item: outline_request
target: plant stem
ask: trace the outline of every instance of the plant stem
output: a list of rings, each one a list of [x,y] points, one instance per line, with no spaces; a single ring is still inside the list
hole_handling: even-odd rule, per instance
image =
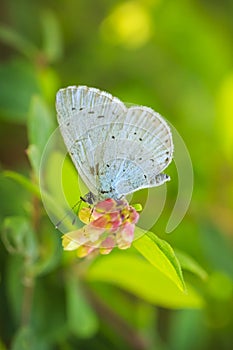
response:
[[[139,335],[136,330],[135,330],[109,307],[98,297],[95,293],[85,286],[85,294],[88,298],[93,307],[95,308],[101,318],[105,319],[105,321],[113,326],[116,330],[134,350],[148,350],[149,346],[147,339]]]

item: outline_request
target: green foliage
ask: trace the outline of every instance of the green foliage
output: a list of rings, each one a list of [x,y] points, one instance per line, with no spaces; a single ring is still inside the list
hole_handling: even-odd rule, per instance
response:
[[[179,261],[181,265],[182,269],[183,269],[192,273],[204,280],[207,278],[207,274],[206,272],[194,259],[184,252],[177,249],[175,249],[175,254]]]
[[[26,258],[33,260],[37,255],[37,247],[35,235],[31,226],[27,219],[24,217],[7,217],[3,223],[3,230],[2,237],[5,245],[9,253],[22,255]]]
[[[0,119],[4,118],[5,120],[14,122],[19,123],[25,123],[31,99],[33,95],[40,92],[40,88],[35,75],[35,72],[32,65],[22,60],[12,61],[8,63],[1,63],[0,66]]]
[[[38,342],[38,338],[30,327],[21,327],[23,328],[19,329],[13,341],[12,348],[12,350],[28,350],[32,349],[39,350],[45,350],[49,349],[49,345],[44,342],[40,340]]]
[[[101,1],[34,2],[27,0],[3,1],[0,29],[0,159],[1,165],[0,184],[1,206],[0,285],[0,350],[45,350],[100,349],[125,350],[206,349],[215,348],[227,350],[232,348],[233,311],[232,300],[233,291],[232,216],[233,204],[232,127],[232,21],[233,7],[231,2],[173,1]],[[53,227],[61,220],[63,231],[71,231],[73,227],[70,217],[65,215],[87,190],[80,180],[58,136],[54,102],[57,88],[79,84],[94,86],[110,92],[125,101],[150,106],[167,118],[184,139],[185,151],[182,142],[175,148],[176,166],[173,162],[167,170],[172,179],[167,186],[167,195],[164,208],[157,221],[149,226],[150,218],[143,217],[147,229],[136,228],[136,238],[130,250],[122,251],[115,249],[110,255],[81,260],[71,252],[64,252],[61,245],[61,233]],[[131,203],[139,203],[140,215],[144,216],[144,203],[150,202],[150,216],[160,212],[164,192],[155,189],[153,200],[143,190],[134,195]],[[183,220],[179,215],[188,199],[187,186],[191,186],[193,173],[195,180],[190,208]],[[194,169],[185,169],[183,162],[184,154],[188,149]],[[182,186],[177,200],[178,180]],[[179,224],[172,233],[174,222]],[[176,167],[184,171],[179,174]],[[167,235],[166,228],[173,234]]]
[[[168,308],[201,307],[202,305],[202,300],[193,289],[188,287],[188,291],[186,294],[182,293],[176,285],[164,276],[164,269],[162,273],[137,255],[126,254],[122,253],[122,254],[116,253],[118,254],[112,254],[105,258],[106,259],[101,258],[92,265],[87,274],[88,281],[102,281],[114,284],[153,304]]]
[[[48,141],[51,134],[55,127],[53,121],[45,103],[38,97],[34,97],[32,100],[31,105],[29,112],[29,116],[27,126],[28,124],[28,139],[30,145],[28,149],[28,156],[32,167],[36,174],[39,174],[40,163],[45,146]]]
[[[185,291],[185,285],[182,274],[181,267],[178,260],[175,255],[173,250],[169,244],[165,241],[160,239],[154,234],[151,232],[145,232],[143,236],[139,239],[134,242],[134,246],[151,264],[157,268],[163,273],[167,275],[178,287],[181,291]]]
[[[76,276],[69,275],[66,280],[66,289],[67,307],[67,311],[68,325],[72,333],[77,336],[82,338],[91,337],[97,332],[98,326],[98,321],[96,316],[94,312],[91,307],[86,300],[84,294]]]
[[[22,175],[18,173],[11,171],[7,171],[3,172],[3,174],[4,176],[15,181],[25,188],[28,191],[32,193],[37,197],[40,198],[40,192],[39,187],[37,184],[33,184],[29,179]]]

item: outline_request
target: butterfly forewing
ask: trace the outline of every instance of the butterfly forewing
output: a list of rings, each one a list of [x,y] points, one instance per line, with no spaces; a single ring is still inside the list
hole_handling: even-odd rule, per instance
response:
[[[97,143],[101,141],[101,137],[105,134],[101,132],[104,117],[105,115],[109,119],[112,115],[116,116],[121,115],[126,109],[123,103],[118,99],[107,93],[94,88],[90,88],[85,86],[72,86],[70,87],[59,90],[56,97],[56,107],[60,129],[66,146],[75,166],[83,180],[91,191],[97,194],[96,171],[96,164],[92,152],[93,146]],[[95,142],[93,144],[88,132],[93,126],[94,128],[101,124],[101,128],[96,128]],[[100,133],[96,133],[99,129]],[[106,133],[108,131],[105,127]]]

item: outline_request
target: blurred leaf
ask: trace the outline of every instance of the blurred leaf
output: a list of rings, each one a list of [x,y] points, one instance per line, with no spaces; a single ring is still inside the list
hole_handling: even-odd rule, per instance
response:
[[[8,179],[7,174],[6,176],[4,172],[0,174],[0,195],[1,201],[0,220],[2,221],[4,217],[10,214],[11,215],[25,215],[25,210],[24,203],[28,203],[29,197],[31,196],[29,192],[25,191],[24,187],[18,184],[19,183],[14,180],[14,181],[9,177]],[[17,192],[17,197],[16,195]]]
[[[118,253],[113,253],[105,257],[101,257],[91,265],[87,274],[87,279],[90,281],[98,281],[110,283],[116,285],[153,304],[168,308],[185,308],[187,307],[198,308],[202,306],[203,302],[201,298],[192,287],[187,285],[187,294],[184,294],[173,282],[157,269],[139,256],[129,254],[125,252]]]
[[[208,262],[211,267],[217,270],[222,270],[229,274],[229,276],[233,276],[233,260],[232,247],[227,237],[224,237],[213,225],[206,223],[201,227],[200,239],[202,244],[202,248]]]
[[[37,146],[33,144],[32,144],[30,145],[29,145],[26,151],[27,154],[32,168],[35,172],[37,174],[39,173],[40,167],[39,169],[41,159],[41,155],[39,150]]]
[[[30,59],[34,59],[38,55],[39,51],[32,43],[23,37],[17,32],[11,28],[8,27],[1,24],[0,27],[0,41],[1,41],[13,48],[17,50],[28,58]]]
[[[214,271],[209,277],[207,287],[207,289],[209,293],[214,299],[222,301],[229,300],[229,302],[232,298],[233,292],[233,280],[229,276],[224,273],[220,271]]]
[[[43,69],[37,71],[37,78],[44,97],[48,103],[52,106],[55,104],[55,95],[61,84],[57,73],[54,69],[48,66],[49,67],[43,67]],[[55,110],[55,105],[54,108]]]
[[[214,23],[213,19],[207,14],[209,10],[200,11],[200,8],[193,3],[188,1],[169,1],[164,3],[156,14],[155,20],[157,25],[156,30],[156,34],[163,46],[169,53],[170,57],[175,57],[183,67],[183,71],[189,69],[192,73],[194,77],[203,79],[214,89],[214,84],[218,84],[220,77],[225,74],[231,66],[231,51],[227,39],[224,35],[224,31],[219,30],[218,21]],[[182,89],[182,93],[185,93],[187,85]]]
[[[151,232],[147,232],[147,233],[137,240],[133,242],[133,246],[154,266],[167,276],[177,285],[180,290],[184,292],[186,289],[184,281],[180,264],[171,246],[165,241],[158,238],[155,234]],[[135,231],[142,230],[137,227]]]
[[[168,342],[168,350],[188,350],[207,349],[206,345],[206,341],[208,336],[206,327],[204,323],[204,317],[202,310],[180,310],[175,313],[171,314],[171,318],[170,321],[171,323]]]
[[[40,198],[40,191],[38,186],[30,181],[29,179],[22,175],[18,173],[11,171],[4,171],[3,174],[6,177],[12,179],[17,182],[21,185],[27,190],[33,194],[38,198]]]
[[[51,349],[49,345],[42,341],[41,342],[41,338],[36,335],[31,327],[23,327],[18,330],[13,342],[11,349],[12,350],[47,350]]]
[[[34,264],[32,268],[33,270],[33,275],[41,276],[47,274],[52,271],[60,264],[63,252],[63,249],[61,244],[61,240],[59,232],[55,229],[53,225],[46,222],[45,226],[40,228],[40,244],[41,246],[40,257]]]
[[[113,285],[108,284],[104,284],[100,282],[92,282],[91,286],[95,293],[99,296],[106,306],[110,308],[118,315],[122,318],[129,324],[130,324],[135,328],[140,330],[145,329],[150,326],[151,323],[155,321],[155,310],[154,306],[149,304],[143,300],[140,299],[136,300],[130,295],[124,292],[117,287]]]
[[[177,257],[179,261],[182,268],[183,269],[193,273],[199,277],[204,280],[208,277],[207,272],[190,256],[184,252],[177,249],[174,249],[176,257]]]
[[[31,259],[35,259],[38,254],[37,244],[35,234],[30,224],[26,217],[17,217],[8,217],[4,219],[3,225],[2,238],[5,245],[9,253],[19,254],[23,256]]]
[[[13,121],[19,123],[24,123],[26,119],[29,109],[30,102],[33,95],[40,92],[34,69],[31,65],[25,62],[15,61],[11,61],[13,62],[2,64],[0,66],[0,117],[8,121]]]
[[[65,198],[68,202],[71,207],[79,200],[81,194],[79,188],[78,178],[78,174],[73,165],[68,157],[60,152],[55,151],[51,153],[47,163],[45,178],[46,187],[51,195],[55,198],[58,203],[63,203],[65,195]]]
[[[3,172],[4,177],[5,176],[12,179],[17,182],[30,192],[36,196],[37,198],[41,199],[41,193],[43,196],[43,200],[47,202],[50,207],[53,211],[53,214],[58,218],[60,218],[64,216],[64,212],[57,203],[55,199],[48,193],[39,188],[36,184],[34,184],[28,179],[22,175],[11,171],[7,171]],[[72,225],[68,226],[71,230],[72,226]]]
[[[233,156],[233,121],[231,113],[229,112],[233,110],[233,72],[225,78],[220,86],[219,92],[217,98],[217,116],[216,125],[217,131],[219,138],[221,147],[225,153],[229,161],[232,162]]]
[[[22,306],[23,300],[23,294],[24,290],[23,281],[23,271],[24,257],[17,255],[8,255],[6,267],[6,286],[5,286],[7,297],[9,301],[9,306],[10,316],[14,324],[19,324],[21,319]]]
[[[73,334],[79,337],[84,338],[89,338],[93,336],[97,332],[98,328],[98,321],[96,316],[90,305],[87,302],[83,292],[79,283],[76,276],[71,276],[67,277],[66,284],[67,315],[69,327]]]
[[[51,63],[55,62],[61,58],[63,51],[61,34],[59,22],[55,14],[55,13],[50,10],[47,9],[42,12],[41,21],[42,19],[43,41],[43,51],[49,63]]]
[[[28,124],[28,136],[30,145],[34,145],[34,148],[29,149],[29,156],[32,166],[34,166],[34,170],[38,176],[40,162],[44,148],[50,137],[55,127],[55,124],[49,111],[43,100],[38,96],[33,97],[29,113]]]
[[[80,180],[78,174],[78,173],[70,159],[66,157],[63,165],[62,174],[62,183],[63,187],[68,203],[72,206],[79,201],[81,195]]]
[[[49,274],[49,275],[38,278],[35,285],[32,309],[31,312],[31,324],[33,327],[37,336],[47,344],[51,342],[53,343],[58,342],[65,339],[68,335],[68,329],[66,317],[66,313],[64,299],[64,288],[61,282],[62,278],[61,274]]]

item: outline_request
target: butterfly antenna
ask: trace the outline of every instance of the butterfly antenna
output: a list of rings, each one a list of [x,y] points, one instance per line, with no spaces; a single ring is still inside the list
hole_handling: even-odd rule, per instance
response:
[[[75,209],[78,205],[78,209],[77,212],[78,214],[82,201],[83,201],[81,197],[80,198],[80,199],[76,204],[72,206],[71,210]],[[60,225],[65,219],[69,214],[68,212],[67,214],[65,214],[63,218],[55,225],[55,229],[59,229],[58,228]],[[72,226],[75,222],[75,219],[77,218],[74,218],[72,222]]]

